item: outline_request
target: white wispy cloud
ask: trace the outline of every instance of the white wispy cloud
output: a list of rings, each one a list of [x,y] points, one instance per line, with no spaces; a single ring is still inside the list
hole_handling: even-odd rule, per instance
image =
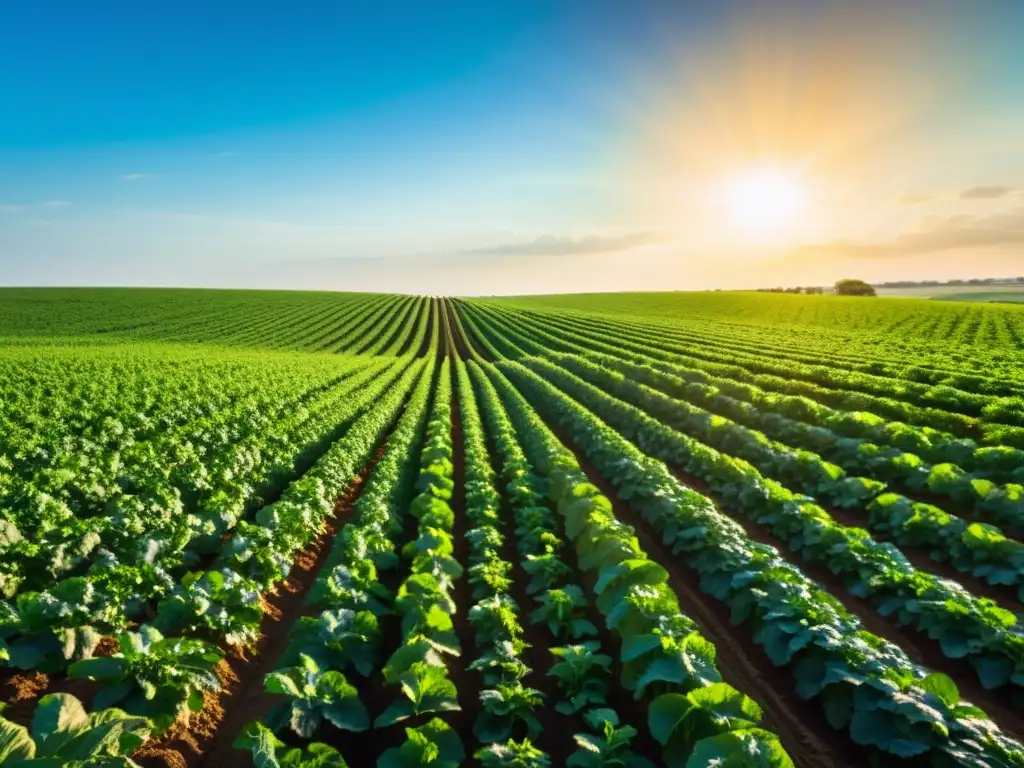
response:
[[[643,231],[614,235],[591,235],[580,237],[560,236],[548,234],[530,240],[506,243],[490,246],[468,249],[462,253],[473,255],[496,255],[501,256],[534,255],[548,255],[552,256],[605,253],[623,251],[642,246],[667,242],[672,239],[664,233]]]
[[[150,178],[152,174],[136,172],[126,173],[121,175],[121,180],[130,182],[133,181],[138,181],[143,179]]]
[[[964,190],[960,195],[960,199],[996,199],[1004,197],[1014,191],[1012,187],[1001,185],[987,185],[974,187]]]
[[[851,258],[893,258],[972,247],[1024,245],[1024,207],[1013,210],[982,216],[960,215],[925,218],[918,228],[904,232],[887,241],[867,242],[850,239],[841,239],[830,242],[802,246],[791,251],[791,255],[804,259]]]
[[[72,204],[68,201],[57,199],[51,199],[42,202],[34,203],[4,204],[0,204],[0,213],[10,214],[37,211],[43,209],[54,209],[67,207]]]

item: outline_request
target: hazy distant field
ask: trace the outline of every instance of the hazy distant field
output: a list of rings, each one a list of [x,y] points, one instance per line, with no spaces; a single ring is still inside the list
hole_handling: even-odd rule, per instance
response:
[[[928,286],[897,288],[876,288],[878,295],[885,297],[893,297],[933,299],[964,301],[997,301],[1024,302],[1024,285],[1007,285],[951,286]]]

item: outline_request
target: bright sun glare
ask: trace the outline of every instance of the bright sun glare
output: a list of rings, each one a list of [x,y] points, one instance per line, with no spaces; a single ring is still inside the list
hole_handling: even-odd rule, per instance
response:
[[[748,171],[734,178],[727,184],[725,192],[725,203],[732,221],[738,225],[752,229],[769,230],[781,227],[793,221],[804,205],[804,190],[800,180],[796,175],[772,168],[761,168]]]

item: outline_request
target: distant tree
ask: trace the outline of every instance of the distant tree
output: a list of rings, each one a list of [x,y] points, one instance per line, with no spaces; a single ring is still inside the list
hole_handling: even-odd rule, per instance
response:
[[[835,283],[834,290],[837,295],[850,296],[876,296],[875,289],[867,283],[858,279],[841,279]]]

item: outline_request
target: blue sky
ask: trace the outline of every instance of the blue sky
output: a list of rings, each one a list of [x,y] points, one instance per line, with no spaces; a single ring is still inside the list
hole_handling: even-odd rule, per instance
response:
[[[773,5],[682,2],[304,3],[240,2],[39,2],[0,6],[0,243],[0,284],[132,284],[347,288],[459,293],[733,285],[738,261],[751,281],[787,269],[801,283],[852,270],[898,277],[926,268],[955,277],[965,248],[976,248],[974,269],[1001,273],[1024,248],[1024,155],[1024,59],[1016,50],[1024,34],[1024,3],[950,3],[904,4],[899,14],[880,3],[855,10],[809,2]],[[745,234],[734,214],[716,208],[716,189],[734,186],[767,161],[798,174],[803,208],[775,231]],[[1005,190],[992,197],[961,196],[979,185]]]

